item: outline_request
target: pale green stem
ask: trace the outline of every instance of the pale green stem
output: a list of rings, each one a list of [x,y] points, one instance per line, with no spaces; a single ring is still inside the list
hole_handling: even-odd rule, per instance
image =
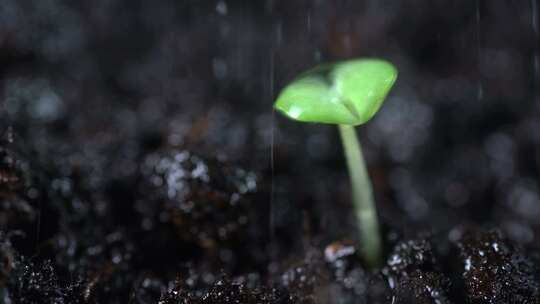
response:
[[[360,235],[361,244],[360,251],[367,264],[371,267],[377,267],[381,258],[381,241],[376,210],[372,192],[372,187],[362,153],[360,144],[353,126],[343,125],[339,125],[339,128],[347,163],[351,184],[352,198],[355,215]]]

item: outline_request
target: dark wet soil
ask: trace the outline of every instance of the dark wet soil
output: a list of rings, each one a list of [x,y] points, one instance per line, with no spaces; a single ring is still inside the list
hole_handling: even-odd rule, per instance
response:
[[[275,1],[247,2],[133,1],[128,5],[118,0],[76,4],[60,1],[3,0],[0,15],[0,303],[207,303],[456,303],[540,303],[540,112],[536,71],[531,65],[537,53],[530,4],[459,1],[449,6],[433,1],[382,6],[380,1]],[[350,201],[350,191],[337,131],[331,126],[305,125],[289,121],[270,111],[277,89],[298,72],[318,62],[359,56],[383,56],[400,68],[399,82],[376,119],[359,130],[374,187],[385,247],[383,265],[371,270],[362,263]]]
[[[74,147],[48,159],[38,155],[29,158],[28,147],[12,126],[4,124],[2,131],[1,157],[2,232],[0,245],[2,298],[6,303],[210,303],[540,303],[538,257],[528,255],[521,246],[503,236],[499,230],[488,230],[458,226],[448,233],[409,239],[387,235],[388,244],[395,243],[387,252],[385,265],[373,271],[367,270],[358,255],[357,244],[348,240],[337,240],[327,243],[309,235],[305,239],[276,241],[269,223],[270,206],[264,182],[256,173],[225,161],[198,155],[189,150],[162,146],[135,149],[142,155],[122,156],[124,162],[99,161],[99,154],[91,149],[79,151]],[[285,248],[288,242],[305,242],[303,253],[292,254]],[[135,168],[125,168],[123,162],[136,163]]]

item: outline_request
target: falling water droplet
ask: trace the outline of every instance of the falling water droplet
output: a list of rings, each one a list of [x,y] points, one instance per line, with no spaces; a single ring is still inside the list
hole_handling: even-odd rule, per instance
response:
[[[314,54],[314,58],[315,62],[317,62],[318,63],[322,61],[322,54],[320,50],[316,50]]]
[[[484,95],[483,89],[481,81],[479,81],[477,93],[477,98],[479,101],[483,99]]]
[[[476,0],[476,15],[475,13],[476,19],[476,32],[477,54],[477,67],[478,71],[477,88],[477,100],[480,101],[483,99],[484,95],[482,80],[481,66],[480,61],[481,63],[481,38],[480,34],[481,26],[480,4],[479,0]]]
[[[281,21],[279,21],[276,25],[276,46],[279,47],[281,46],[283,39],[283,26]]]
[[[271,240],[272,242],[274,237],[275,217],[274,203],[275,189],[275,185],[274,176],[275,172],[274,155],[275,133],[275,109],[271,107],[272,111],[271,122],[270,158],[271,175],[270,188],[270,202],[269,227]],[[274,94],[275,62],[275,54],[273,48],[271,48],[270,53],[269,60],[270,66],[269,70],[270,98],[271,103],[273,103],[275,98]]]
[[[540,68],[540,62],[538,45],[540,37],[539,38],[538,21],[538,9],[537,0],[531,0],[531,23],[533,31],[535,44],[534,46],[533,65],[534,71],[533,76],[533,94],[536,101],[540,106],[540,100],[538,94],[538,88],[537,81],[539,81],[538,72]]]
[[[306,19],[308,33],[311,33],[312,28],[311,11],[308,11]]]

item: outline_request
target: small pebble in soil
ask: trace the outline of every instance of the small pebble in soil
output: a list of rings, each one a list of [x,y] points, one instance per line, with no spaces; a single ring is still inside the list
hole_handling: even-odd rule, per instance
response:
[[[373,274],[365,270],[362,265],[357,249],[352,241],[348,240],[339,240],[327,245],[324,251],[324,257],[331,272],[330,286],[328,293],[330,299],[340,299],[340,303],[388,303],[387,295],[389,294],[389,288],[383,277],[378,273]]]

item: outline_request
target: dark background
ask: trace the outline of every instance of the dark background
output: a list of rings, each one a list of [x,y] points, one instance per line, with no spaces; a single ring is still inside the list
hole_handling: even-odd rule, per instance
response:
[[[20,153],[28,159],[59,159],[82,156],[89,193],[102,186],[103,176],[113,175],[116,180],[133,174],[140,165],[134,155],[149,147],[181,147],[208,157],[218,157],[257,173],[263,194],[259,199],[269,205],[271,222],[261,224],[269,229],[272,242],[292,244],[282,255],[302,253],[305,243],[297,241],[307,234],[324,241],[353,234],[354,228],[350,214],[348,181],[336,127],[291,122],[272,111],[272,103],[281,88],[298,73],[318,63],[358,57],[382,57],[399,67],[398,81],[378,115],[366,125],[358,128],[364,147],[384,229],[391,234],[412,235],[422,232],[451,235],[456,226],[467,225],[501,229],[511,240],[532,248],[540,248],[540,95],[538,7],[537,1],[383,1],[377,0],[355,1],[171,1],[120,1],[0,0],[0,107],[3,123],[11,124],[23,144]],[[39,241],[56,234],[55,218],[31,220],[36,233],[28,238]],[[88,203],[114,204],[118,194],[133,198],[123,189],[111,197],[86,197]],[[35,246],[28,246],[26,254],[35,253]]]

